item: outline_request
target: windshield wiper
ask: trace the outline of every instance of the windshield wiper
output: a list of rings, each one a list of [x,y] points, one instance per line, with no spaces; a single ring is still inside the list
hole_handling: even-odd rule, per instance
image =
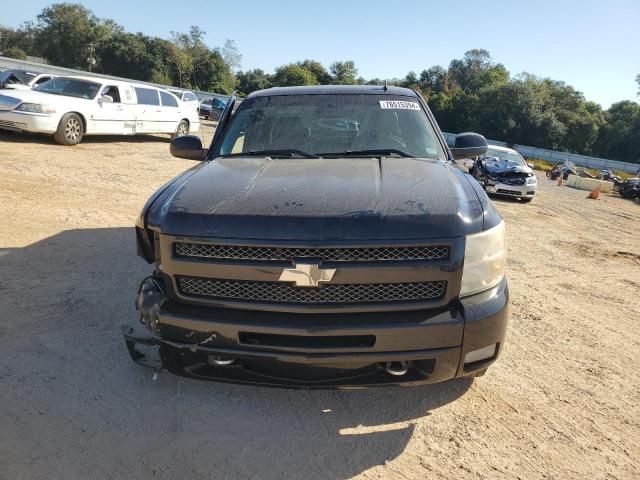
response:
[[[324,157],[327,156],[343,157],[350,156],[373,156],[398,155],[398,156],[411,158],[416,157],[413,155],[398,149],[389,149],[379,149],[357,150],[348,150],[344,152],[330,152],[317,154]]]
[[[296,149],[273,149],[271,150],[260,150],[245,152],[233,153],[224,155],[220,155],[220,157],[232,157],[255,156],[273,157],[276,156],[285,156],[289,157],[298,156],[306,158],[320,158],[320,156],[315,154]]]

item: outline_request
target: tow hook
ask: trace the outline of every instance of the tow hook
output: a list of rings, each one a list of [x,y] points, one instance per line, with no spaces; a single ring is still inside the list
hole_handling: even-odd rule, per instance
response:
[[[233,364],[235,362],[235,358],[231,357],[227,357],[216,355],[209,355],[208,359],[208,363],[211,365],[220,366],[225,366]]]
[[[395,361],[393,362],[386,362],[384,367],[386,372],[392,375],[397,376],[401,376],[405,375],[408,371],[408,361]]]

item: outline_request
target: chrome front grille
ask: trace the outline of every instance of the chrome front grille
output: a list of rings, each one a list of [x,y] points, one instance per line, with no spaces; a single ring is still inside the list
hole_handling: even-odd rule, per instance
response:
[[[25,123],[16,122],[12,121],[4,120],[0,120],[0,127],[3,127],[15,129],[23,129],[27,127],[27,124]]]
[[[431,261],[448,259],[450,255],[450,247],[446,245],[376,247],[313,247],[309,248],[301,247],[245,246],[195,243],[191,242],[174,242],[174,256],[208,260],[229,261],[255,261],[290,262],[294,259],[310,258],[325,262],[384,262]]]
[[[225,301],[238,301],[277,304],[331,305],[370,304],[400,302],[420,302],[437,300],[445,295],[447,281],[437,281],[406,283],[362,284],[324,284],[319,287],[297,287],[291,283],[256,281],[233,280],[177,276],[176,280],[180,294],[189,297]]]

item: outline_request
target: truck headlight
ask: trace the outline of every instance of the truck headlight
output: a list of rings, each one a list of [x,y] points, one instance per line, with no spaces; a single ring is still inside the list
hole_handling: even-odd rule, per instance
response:
[[[535,175],[531,175],[533,176],[527,177],[526,182],[527,185],[532,185],[537,184],[537,179]]]
[[[468,296],[491,288],[499,284],[505,275],[506,257],[505,232],[504,222],[502,220],[498,225],[490,229],[476,234],[468,235],[466,239],[465,255],[462,282],[460,296]]]
[[[17,111],[20,111],[28,113],[49,114],[52,114],[56,112],[55,108],[51,106],[42,104],[30,103],[23,103],[14,109]]]

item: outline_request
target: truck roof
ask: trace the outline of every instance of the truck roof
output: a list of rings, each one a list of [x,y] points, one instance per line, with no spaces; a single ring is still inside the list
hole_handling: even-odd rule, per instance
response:
[[[385,87],[380,85],[321,85],[317,86],[275,87],[254,92],[246,97],[251,98],[266,96],[300,95],[343,94],[399,95],[417,98],[417,94],[413,90],[405,88],[393,86],[388,86],[385,90]]]

